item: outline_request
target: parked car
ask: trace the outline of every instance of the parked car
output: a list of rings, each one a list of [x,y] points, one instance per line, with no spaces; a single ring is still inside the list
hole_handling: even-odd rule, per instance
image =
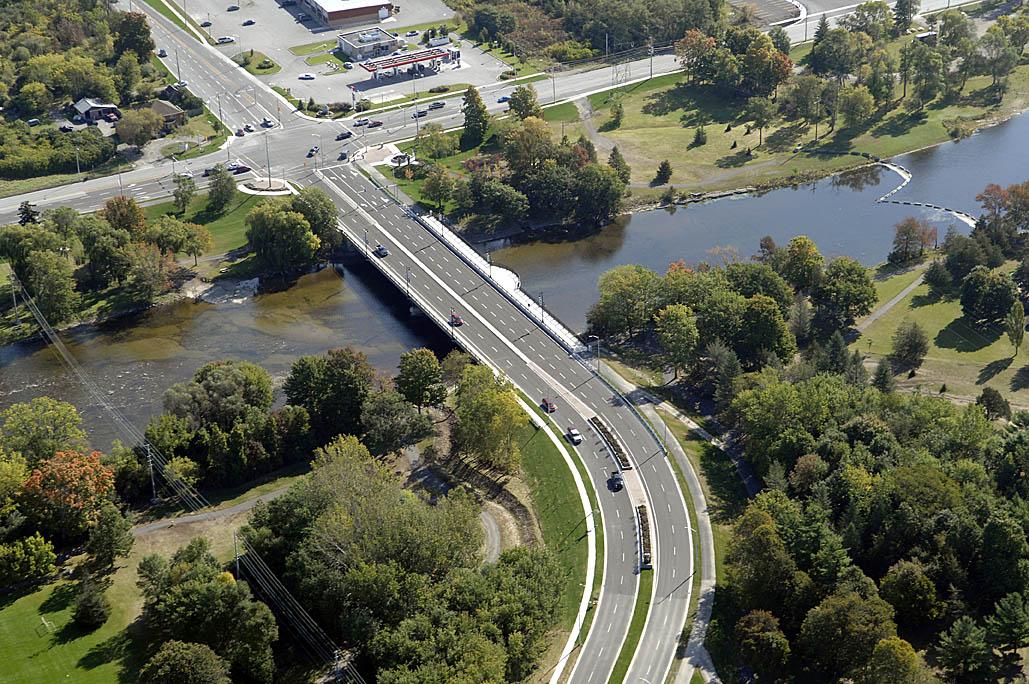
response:
[[[428,109],[433,110],[440,109],[445,107],[445,102],[440,101],[436,101],[429,105]]]
[[[576,427],[569,427],[567,432],[567,436],[570,442],[574,445],[578,445],[582,443],[583,439],[581,434]]]
[[[251,26],[256,24],[256,21],[253,19],[248,19],[243,22],[243,26]]]
[[[221,36],[216,39],[217,44],[227,44],[235,42],[234,38],[230,36]]]
[[[118,121],[120,117],[117,113],[113,112],[109,112],[102,117],[109,123],[114,123]]]
[[[307,154],[307,157],[312,157],[317,154],[320,150],[320,146],[315,146],[311,147]]]
[[[236,11],[237,11],[241,8],[237,5],[235,4],[231,4],[227,7],[227,11],[231,12]]]
[[[380,258],[384,258],[390,254],[389,250],[383,245],[379,242],[374,250],[375,255]]]
[[[180,80],[173,85],[177,88],[180,89],[186,88],[188,86],[188,82],[184,80]]]
[[[75,129],[70,125],[66,124],[64,124],[59,127],[60,132],[61,131],[66,133],[71,132]]]
[[[375,128],[383,126],[383,122],[380,120],[373,120],[368,123],[368,127],[371,128]]]
[[[337,134],[335,140],[339,141],[349,139],[354,134],[348,130],[344,130]]]
[[[200,23],[200,26],[206,28],[212,26],[212,22],[208,20],[204,20],[204,21]]]
[[[254,132],[255,129],[253,125],[249,123],[246,123],[243,128],[247,132]]]
[[[362,118],[354,121],[353,125],[356,126],[364,126],[369,124],[370,120],[367,118]]]
[[[241,137],[245,135],[245,133],[243,129],[238,127],[235,133],[236,136]]]
[[[623,476],[617,471],[613,471],[608,481],[609,486],[611,490],[615,491],[619,491],[623,489],[624,483]]]
[[[416,30],[410,30],[404,34],[408,37],[416,36],[420,33]]]
[[[303,73],[298,76],[299,80],[313,80],[315,79],[315,75],[311,73]]]
[[[541,401],[541,408],[547,413],[552,413],[556,412],[557,408],[555,404],[548,398],[544,397]]]
[[[168,56],[167,50],[163,48],[162,48],[158,50],[157,55],[157,56],[162,58]]]
[[[500,103],[505,103],[509,101],[510,100],[510,96],[504,95],[498,98],[497,102]]]
[[[348,69],[353,69],[354,66],[352,62],[348,61],[347,61],[343,63],[344,68],[350,70]]]

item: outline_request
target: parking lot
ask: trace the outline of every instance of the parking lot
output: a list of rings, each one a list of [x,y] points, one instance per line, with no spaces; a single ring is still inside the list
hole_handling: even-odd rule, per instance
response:
[[[503,62],[463,41],[460,68],[445,66],[440,73],[423,76],[414,80],[406,74],[389,79],[374,80],[369,73],[357,65],[351,70],[342,69],[333,61],[312,65],[307,62],[321,53],[294,55],[288,48],[314,43],[320,40],[334,42],[337,33],[359,27],[333,29],[310,20],[300,22],[296,16],[304,10],[300,5],[284,7],[274,0],[185,0],[182,4],[189,15],[199,24],[211,22],[206,29],[212,37],[231,36],[235,42],[218,46],[219,50],[230,56],[252,49],[263,53],[281,67],[280,73],[259,77],[267,83],[288,88],[294,96],[306,100],[312,97],[319,103],[351,101],[351,93],[347,86],[354,84],[360,98],[365,97],[377,103],[399,98],[411,93],[413,88],[423,91],[436,85],[474,84],[479,85],[495,82],[507,67]],[[454,14],[439,0],[404,0],[398,3],[402,11],[377,25],[388,31],[400,31],[410,26],[448,20]],[[410,49],[417,49],[420,36],[409,37]],[[314,74],[314,80],[300,80],[301,74]],[[240,10],[228,11],[228,5],[235,3]],[[252,25],[243,26],[246,21],[253,21]]]

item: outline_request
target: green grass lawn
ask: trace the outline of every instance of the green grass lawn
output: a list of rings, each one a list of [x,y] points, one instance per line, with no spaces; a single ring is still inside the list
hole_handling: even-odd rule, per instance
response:
[[[0,197],[8,197],[43,189],[74,183],[105,176],[131,169],[133,164],[123,161],[120,157],[116,157],[109,162],[99,166],[92,170],[81,173],[61,173],[22,179],[0,179]]]
[[[288,48],[289,52],[297,56],[302,56],[314,54],[320,52],[324,52],[333,49],[337,46],[337,40],[323,40],[296,46]]]
[[[238,193],[233,203],[221,214],[212,214],[207,209],[207,195],[202,194],[195,197],[183,215],[178,215],[172,202],[164,202],[143,207],[148,220],[152,220],[163,215],[173,215],[181,220],[204,225],[211,233],[213,240],[213,247],[205,254],[222,254],[245,245],[247,241],[245,235],[245,219],[248,212],[261,201],[260,197]]]
[[[877,302],[876,307],[880,306],[889,301],[912,283],[923,273],[930,263],[928,259],[921,263],[902,267],[896,267],[889,264],[884,264],[876,268],[869,269],[869,273],[873,281],[877,295]]]
[[[1029,91],[1029,65],[1022,65],[1010,76],[1005,96],[995,99],[988,76],[970,79],[962,93],[949,101],[931,103],[921,111],[909,112],[903,102],[857,131],[843,127],[842,121],[834,132],[826,136],[826,121],[818,127],[823,137],[811,152],[794,153],[795,145],[813,141],[814,128],[798,122],[778,122],[764,131],[763,143],[758,147],[758,131],[746,132],[747,119],[740,113],[744,102],[726,99],[708,87],[687,86],[679,73],[589,96],[601,134],[612,144],[617,144],[633,169],[632,183],[642,187],[640,195],[659,194],[659,189],[646,189],[662,159],[670,159],[674,171],[670,184],[688,191],[727,189],[755,185],[781,184],[785,180],[801,180],[865,163],[860,157],[824,153],[858,151],[886,157],[948,140],[951,128],[969,128],[992,119],[1003,118],[1026,107],[1025,93]],[[624,116],[620,127],[613,127],[609,109],[616,98],[623,104]],[[694,131],[702,125],[708,135],[706,144],[693,146]]]
[[[290,89],[288,88],[276,85],[271,85],[272,89],[283,97],[295,107],[299,107],[300,100],[292,95]]]
[[[233,61],[240,65],[248,72],[257,76],[275,74],[281,71],[281,67],[263,53],[252,50],[238,54],[232,57]],[[260,65],[266,62],[271,63],[267,66]]]
[[[902,321],[913,320],[925,329],[930,342],[929,351],[921,367],[913,377],[897,375],[898,385],[908,389],[921,388],[923,392],[936,393],[945,384],[950,395],[973,399],[988,385],[1007,395],[1013,405],[1029,408],[1029,360],[1022,355],[1012,360],[1012,348],[999,325],[987,326],[970,322],[964,318],[957,297],[939,298],[931,294],[928,285],[922,283],[892,309],[877,320],[853,343],[853,347],[874,362],[891,352],[893,334]],[[999,269],[1011,271],[1016,264],[1010,262]],[[896,278],[910,278],[910,273],[906,273]]]

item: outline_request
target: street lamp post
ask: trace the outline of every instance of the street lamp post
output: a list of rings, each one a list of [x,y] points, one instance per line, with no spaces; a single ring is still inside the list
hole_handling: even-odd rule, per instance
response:
[[[589,335],[587,339],[590,340],[596,340],[596,351],[595,355],[596,363],[596,371],[599,376],[600,370],[600,365],[601,361],[600,354],[600,340],[599,336],[595,335]]]
[[[270,164],[270,156],[268,140],[268,132],[266,131],[264,135],[265,144],[266,150],[266,162],[268,170],[268,190],[270,191],[272,188],[272,168]]]
[[[79,150],[79,146],[77,143],[74,147],[75,151],[76,161],[76,171],[77,175],[81,173],[80,163]]]

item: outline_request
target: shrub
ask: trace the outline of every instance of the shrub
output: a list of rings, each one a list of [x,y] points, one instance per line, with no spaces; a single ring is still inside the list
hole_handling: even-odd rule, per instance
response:
[[[75,623],[84,628],[92,630],[97,628],[104,624],[109,617],[111,608],[102,588],[92,581],[91,577],[87,574],[83,579],[79,595],[76,600],[73,616]]]
[[[442,93],[449,92],[451,86],[443,85],[434,86],[427,91],[430,93]]]
[[[707,140],[707,136],[706,129],[702,126],[695,128],[694,138],[692,144],[694,146],[700,146],[706,144]]]
[[[670,162],[666,159],[661,162],[658,167],[654,180],[654,185],[663,185],[669,181],[673,172]]]

